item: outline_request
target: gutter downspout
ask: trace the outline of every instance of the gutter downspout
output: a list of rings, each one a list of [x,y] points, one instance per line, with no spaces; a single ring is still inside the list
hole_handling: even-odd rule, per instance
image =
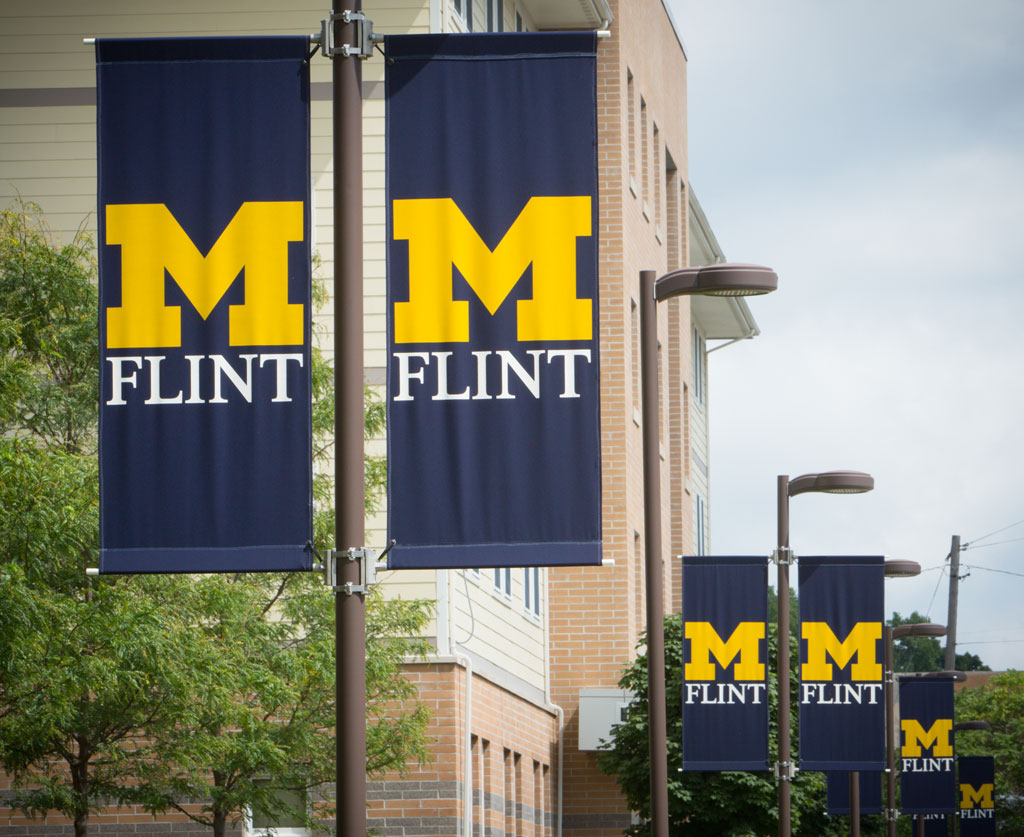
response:
[[[553,703],[551,689],[550,662],[550,600],[549,596],[550,586],[547,568],[545,570],[544,623],[545,674],[545,701],[555,712],[558,725],[557,753],[558,763],[557,767],[556,837],[562,837],[563,803],[564,728],[564,711],[561,706]]]
[[[590,0],[590,4],[595,14],[601,21],[601,25],[598,31],[606,31],[610,29],[610,26],[614,18],[610,8],[606,0]]]
[[[453,642],[453,650],[455,658],[464,668],[466,681],[465,688],[465,701],[464,716],[465,732],[464,785],[463,836],[472,837],[473,831],[473,780],[472,757],[472,680],[473,674],[471,661],[469,656],[458,653],[457,646]]]
[[[437,651],[439,655],[451,655],[464,669],[466,678],[464,708],[464,772],[463,827],[462,834],[466,837],[473,837],[473,780],[472,757],[472,662],[467,653],[459,653],[458,644],[454,638],[454,608],[450,606],[451,600],[452,572],[448,570],[436,570],[437,610],[436,620],[437,628]]]

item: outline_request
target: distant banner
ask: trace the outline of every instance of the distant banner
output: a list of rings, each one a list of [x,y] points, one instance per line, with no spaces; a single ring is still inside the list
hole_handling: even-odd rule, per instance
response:
[[[769,770],[768,735],[767,639],[766,634],[768,570],[766,557],[735,557],[685,556],[682,563],[684,639],[683,658],[683,769],[696,771]]]
[[[106,573],[230,572],[309,569],[311,565],[312,501],[310,374],[310,206],[308,38],[302,37],[97,40],[100,339],[100,571]]]
[[[388,562],[394,568],[423,568],[599,564],[601,560],[601,485],[598,330],[596,111],[596,36],[588,32],[386,36],[388,327],[387,361],[388,467],[388,530],[395,543]]]
[[[803,557],[799,558],[800,640],[799,740],[801,769],[815,771],[882,770],[885,766],[885,728],[882,645],[884,558],[876,557]]]
[[[884,810],[882,798],[882,771],[859,771],[858,775],[859,779],[859,812],[864,815],[881,814]],[[827,813],[835,815],[850,815],[850,772],[834,772],[827,772]]]
[[[919,833],[920,823],[923,819],[924,829],[923,833],[924,837],[949,837],[949,819],[948,815],[942,814],[925,814],[923,815],[917,815],[912,817],[913,835],[916,837]]]
[[[954,690],[952,677],[929,676],[899,678],[899,725],[901,788],[901,809],[907,814],[951,814],[955,812],[957,793],[954,769]]]
[[[961,837],[992,837],[996,834],[994,792],[994,758],[990,756],[962,756],[957,759],[959,797],[958,801]]]

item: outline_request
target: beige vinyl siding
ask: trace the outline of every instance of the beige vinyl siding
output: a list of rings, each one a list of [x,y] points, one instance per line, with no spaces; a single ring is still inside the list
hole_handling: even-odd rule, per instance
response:
[[[211,12],[206,0],[179,0],[170,12],[130,0],[107,0],[89,6],[102,12],[82,16],[80,2],[59,0],[41,5],[23,0],[8,0],[0,8],[0,94],[12,90],[41,102],[70,97],[95,97],[95,50],[82,42],[87,37],[295,34],[317,33],[328,9],[318,2],[290,3],[285,10],[277,0],[235,2],[238,12]],[[68,239],[82,225],[96,235],[96,109],[94,105],[63,106],[0,107],[0,202],[5,207],[17,196],[39,203],[57,237]],[[387,362],[386,335],[386,239],[383,59],[378,55],[363,64],[364,89],[372,92],[363,105],[364,255],[364,363],[369,381],[382,381]],[[513,569],[513,600],[507,604],[492,594],[492,573],[484,569],[481,584],[470,584],[477,630],[468,647],[494,666],[539,689],[544,689],[544,623],[524,614],[522,569]],[[312,61],[311,145],[313,236],[319,260],[317,274],[329,282],[333,274],[332,102],[323,98],[331,76],[330,62],[318,54]],[[426,33],[430,27],[430,0],[392,0],[383,4],[363,3],[376,32]],[[437,599],[434,571],[394,571],[380,576],[387,596]],[[451,585],[451,604],[456,638],[468,636],[471,619],[462,583]],[[367,519],[366,546],[380,551],[386,543],[386,510]],[[323,310],[314,313],[325,355],[331,358],[333,318],[330,298]],[[367,448],[370,454],[385,455],[385,439],[374,439]],[[515,29],[513,4],[505,3],[506,30]],[[473,11],[482,27],[486,21],[486,6],[481,1]],[[437,636],[437,625],[432,623],[425,633]]]
[[[452,571],[450,602],[454,616],[453,640],[539,690],[544,690],[544,648],[545,644],[543,614],[547,604],[543,570],[541,582],[542,611],[540,620],[529,618],[524,611],[523,569],[511,568],[512,594],[508,599],[494,591],[493,568],[482,568],[478,577],[472,571],[466,570],[468,584],[464,583],[460,572]],[[466,597],[467,586],[472,604],[472,615]]]

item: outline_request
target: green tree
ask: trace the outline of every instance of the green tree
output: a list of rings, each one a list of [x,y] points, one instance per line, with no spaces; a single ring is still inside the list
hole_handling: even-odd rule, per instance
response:
[[[87,453],[94,451],[97,404],[97,363],[95,262],[91,238],[80,230],[68,244],[57,245],[37,205],[18,200],[0,215],[0,416],[0,434],[28,434],[45,448]]]
[[[944,669],[945,652],[937,637],[907,637],[893,641],[893,661],[895,672],[923,672],[940,671]],[[985,665],[978,656],[970,653],[956,653],[955,658],[955,669],[962,671],[990,671],[989,667]],[[915,611],[905,618],[895,611],[888,624],[893,627],[908,624],[928,623],[932,620]]]
[[[670,833],[679,836],[730,835],[734,837],[775,834],[777,827],[777,783],[769,772],[678,772],[682,757],[682,662],[683,646],[681,614],[673,614],[665,618],[668,775]],[[615,776],[631,808],[645,821],[650,817],[648,738],[647,666],[642,637],[639,656],[628,665],[619,685],[637,695],[629,707],[626,721],[614,727],[606,750],[599,755],[598,764],[604,772]],[[792,785],[792,833],[809,837],[825,837],[844,834],[844,820],[825,816],[825,774],[799,772]],[[777,691],[774,681],[769,680],[770,743],[771,760],[777,759]],[[769,663],[774,671],[777,645],[775,626],[769,626]],[[629,828],[626,834],[643,837],[650,833],[647,822]],[[797,695],[797,665],[791,665],[791,694]],[[791,633],[790,652],[795,663],[799,648],[797,637]],[[797,731],[797,714],[791,706],[791,728]],[[798,742],[794,733],[794,753]]]
[[[983,686],[963,689],[956,693],[956,721],[984,720],[989,722],[990,730],[957,733],[956,746],[958,755],[987,755],[995,757],[995,786],[996,820],[1002,833],[1011,834],[1024,834],[1024,721],[1024,671],[1011,670],[994,676]]]
[[[19,203],[3,213],[0,228],[0,597],[0,762],[14,779],[14,805],[32,815],[55,810],[73,819],[77,835],[87,833],[89,814],[111,803],[142,801],[155,811],[178,806],[186,795],[203,801],[195,818],[217,829],[246,810],[271,815],[285,811],[309,820],[303,794],[333,776],[334,678],[333,598],[314,575],[156,576],[86,579],[85,568],[96,563],[98,526],[96,440],[96,318],[95,265],[85,235],[62,247],[54,244],[36,207]],[[406,653],[423,649],[406,638],[418,635],[430,611],[426,602],[391,602],[371,595],[367,607],[368,770],[379,773],[425,755],[425,710],[412,704],[391,712],[414,694],[399,668]],[[316,450],[321,456],[330,451],[330,371],[317,354],[314,364]],[[317,478],[316,538],[322,550],[333,528],[328,480]],[[385,470],[379,457],[367,463],[367,508],[379,498]],[[376,434],[383,425],[383,404],[368,398],[367,434]]]
[[[192,624],[202,624],[201,658],[193,660],[193,682],[183,701],[172,709],[175,723],[160,733],[133,797],[154,812],[175,809],[213,830],[216,837],[224,834],[228,823],[249,812],[258,819],[283,815],[310,828],[329,813],[329,807],[312,805],[320,786],[333,781],[335,760],[334,628],[332,599],[319,580],[307,574],[286,575],[206,576],[194,580],[185,604],[180,596],[177,606],[193,608]],[[422,602],[389,602],[371,595],[368,602],[368,771],[378,773],[403,768],[408,760],[425,757],[424,728],[428,717],[424,707],[406,704],[415,697],[415,689],[400,673],[403,654],[423,650],[404,639],[421,631],[428,611]],[[192,803],[204,799],[198,810]]]
[[[95,555],[98,526],[95,445],[96,397],[96,297],[90,241],[81,233],[65,246],[56,245],[34,205],[18,202],[0,215],[0,339],[3,343],[0,395],[0,597],[3,601],[0,637],[0,760],[13,779],[16,805],[31,814],[56,809],[73,820],[76,834],[85,834],[89,813],[108,799],[116,800],[143,752],[133,740],[141,728],[158,726],[176,683],[186,632],[175,624],[167,580],[150,578],[90,585],[83,571]]]

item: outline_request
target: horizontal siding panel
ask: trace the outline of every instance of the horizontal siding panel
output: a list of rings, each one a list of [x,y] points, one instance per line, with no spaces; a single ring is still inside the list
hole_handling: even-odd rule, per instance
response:
[[[95,177],[96,171],[96,165],[95,158],[78,160],[34,161],[13,161],[6,159],[0,159],[0,182],[17,181],[24,179],[43,178],[50,177],[59,179],[64,178],[78,178],[91,175]]]
[[[7,36],[47,36],[52,38],[64,35],[78,38],[146,35],[152,33],[180,35],[222,34],[308,34],[319,31],[321,20],[327,12],[313,10],[294,12],[284,12],[280,10],[246,11],[244,15],[208,11],[209,4],[202,10],[191,12],[182,11],[141,14],[137,3],[134,12],[83,16],[69,15],[12,17],[0,16],[0,25]]]
[[[0,21],[18,18],[29,17],[40,19],[53,19],[72,16],[82,8],[81,0],[49,0],[44,4],[6,0],[0,16]],[[103,13],[96,13],[93,17],[122,16],[146,16],[140,9],[140,3],[136,0],[105,0],[102,4]],[[280,0],[248,0],[237,4],[239,11],[268,12],[280,13],[281,5]],[[209,3],[205,0],[175,0],[174,9],[181,14],[201,14],[209,11]],[[308,1],[305,6],[310,14],[322,13],[322,6]],[[290,4],[293,8],[304,5],[292,0]]]
[[[21,124],[13,120],[9,122],[5,120],[0,126],[0,146],[16,143],[63,143],[86,142],[94,146],[96,141],[96,130],[94,122],[80,122],[67,124],[51,122],[47,123]],[[7,159],[11,156],[8,148],[0,147],[0,158]]]
[[[68,178],[59,180],[50,177],[34,178],[18,178],[23,199],[39,202],[41,198],[51,197],[82,196],[89,198],[95,207],[96,197],[96,176],[88,177]],[[10,196],[14,193],[0,183],[0,194]]]
[[[36,142],[6,143],[0,146],[0,158],[6,163],[27,163],[39,161],[67,161],[88,160],[92,162],[95,169],[96,151],[96,141],[83,142]]]
[[[4,108],[0,111],[4,125],[49,125],[58,124],[69,125],[91,125],[95,136],[96,114],[96,109],[94,105],[83,106],[49,107],[42,108],[36,107],[18,107]]]

